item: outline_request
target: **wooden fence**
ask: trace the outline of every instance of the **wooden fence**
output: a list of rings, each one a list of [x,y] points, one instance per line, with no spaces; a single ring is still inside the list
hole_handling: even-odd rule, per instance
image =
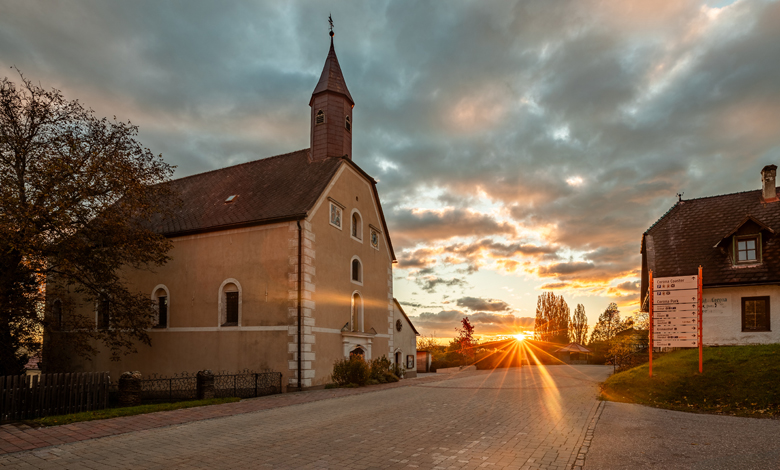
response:
[[[0,377],[0,422],[8,422],[101,409],[108,407],[108,400],[110,380],[108,372],[89,373],[43,374],[39,376],[29,376],[21,375]]]

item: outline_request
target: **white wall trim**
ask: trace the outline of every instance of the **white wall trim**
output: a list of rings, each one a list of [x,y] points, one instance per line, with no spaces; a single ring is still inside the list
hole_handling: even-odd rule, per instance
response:
[[[253,331],[257,332],[288,331],[289,326],[285,325],[278,326],[251,326],[209,327],[173,327],[162,329],[151,329],[150,332],[218,332],[223,331],[227,332],[232,331]]]
[[[308,215],[307,219],[313,220],[314,216],[321,205],[325,200],[328,200],[328,194],[334,186],[347,165],[347,164],[343,162],[341,166],[325,190],[323,191],[314,207]],[[327,219],[330,220],[329,214]]]
[[[220,286],[218,296],[218,327],[222,328],[222,324],[226,322],[226,306],[223,301],[224,295],[224,289],[227,284],[235,284],[238,290],[238,325],[242,325],[242,301],[243,299],[242,288],[239,282],[233,278],[229,278],[224,280]],[[226,328],[235,328],[233,327],[223,327]]]
[[[383,220],[380,214],[377,203],[378,203],[378,195],[375,197],[372,184],[362,175],[349,166],[348,164],[344,163],[344,167],[346,167],[355,175],[363,181],[368,187],[369,193],[371,194],[371,198],[375,212],[376,220],[381,221]],[[389,233],[381,232],[384,236],[385,240],[385,249],[388,256],[388,259],[392,261],[392,256],[390,252]],[[329,186],[328,190],[331,188]]]

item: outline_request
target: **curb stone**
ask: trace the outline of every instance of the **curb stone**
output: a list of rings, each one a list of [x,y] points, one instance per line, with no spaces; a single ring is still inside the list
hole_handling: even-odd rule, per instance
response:
[[[589,423],[585,438],[580,448],[575,461],[572,466],[572,470],[583,470],[587,453],[591,444],[593,437],[595,428],[605,406],[606,401],[601,401],[590,423]]]

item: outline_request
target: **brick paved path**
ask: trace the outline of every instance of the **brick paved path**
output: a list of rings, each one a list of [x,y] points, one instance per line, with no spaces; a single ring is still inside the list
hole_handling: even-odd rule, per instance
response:
[[[0,465],[16,468],[333,468],[345,469],[412,468],[440,469],[513,468],[569,469],[573,464],[596,406],[597,382],[604,380],[611,369],[598,366],[556,367],[529,367],[403,381],[401,385],[372,388],[318,391],[248,400],[239,403],[156,414],[201,413],[200,417],[130,417],[104,421],[91,432],[120,429],[125,434],[1,455]],[[25,436],[48,430],[25,431]]]

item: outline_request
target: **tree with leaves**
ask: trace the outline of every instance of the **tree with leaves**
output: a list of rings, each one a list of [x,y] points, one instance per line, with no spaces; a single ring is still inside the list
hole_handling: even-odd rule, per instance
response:
[[[552,292],[544,292],[538,297],[536,315],[534,329],[534,339],[540,341],[565,345],[569,343],[569,323],[570,309],[562,296],[557,296]]]
[[[582,304],[578,304],[573,314],[569,324],[571,341],[581,345],[585,345],[587,341],[588,322],[584,307]]]
[[[439,349],[440,346],[436,338],[432,335],[426,336],[427,335],[422,335],[417,338],[416,343],[416,351],[422,351],[433,352]]]
[[[67,344],[70,351],[86,356],[94,354],[101,341],[117,359],[120,353],[132,351],[138,341],[151,344],[147,329],[152,325],[154,310],[148,295],[130,290],[117,272],[124,266],[145,269],[166,263],[171,242],[151,229],[152,221],[175,201],[168,185],[160,184],[170,180],[174,169],[136,141],[138,129],[131,124],[97,117],[77,101],[69,101],[56,89],[46,90],[34,84],[20,73],[20,84],[5,78],[0,81],[0,375],[16,374],[21,371],[29,353],[37,352],[42,336],[52,344]],[[105,305],[108,301],[111,309],[106,328],[95,328],[95,318],[69,314],[82,304]],[[44,352],[43,366],[53,363],[61,351]]]
[[[621,321],[620,313],[616,303],[611,303],[599,317],[599,319],[592,332],[590,339],[590,343],[602,341],[608,341],[617,333],[626,329],[626,324]]]
[[[468,317],[464,317],[461,321],[461,327],[456,329],[458,336],[452,341],[457,347],[458,353],[469,362],[473,362],[476,355],[476,349],[477,343],[473,335],[475,328],[470,322]]]

